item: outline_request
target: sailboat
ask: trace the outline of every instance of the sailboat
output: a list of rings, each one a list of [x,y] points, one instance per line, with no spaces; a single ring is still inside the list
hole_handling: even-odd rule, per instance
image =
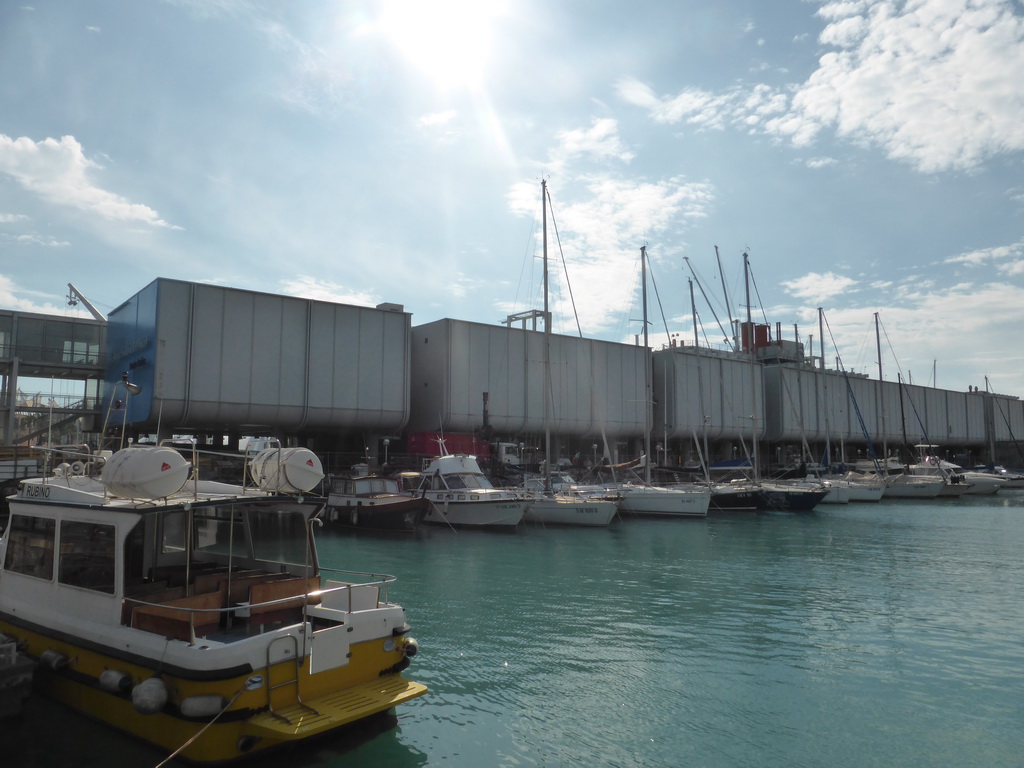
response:
[[[748,356],[751,378],[752,412],[751,416],[752,430],[752,468],[753,482],[760,490],[760,509],[778,511],[812,511],[827,494],[827,490],[817,484],[792,484],[785,481],[765,480],[760,479],[760,467],[757,430],[757,391],[754,362],[755,352],[754,324],[752,319],[750,293],[749,256],[745,251],[743,258],[747,316],[745,327],[741,332]]]
[[[650,454],[651,423],[650,404],[650,365],[648,359],[645,363],[645,454],[643,458],[644,476],[642,481],[620,483],[615,485],[615,490],[623,496],[619,504],[619,511],[635,515],[678,517],[706,517],[710,505],[711,493],[709,489],[695,485],[691,488],[654,486],[651,482],[650,464],[648,458]],[[647,311],[646,245],[641,250],[643,309],[643,326],[644,348],[649,350]]]
[[[580,495],[553,491],[551,477],[551,444],[550,411],[553,405],[550,356],[551,336],[551,313],[549,308],[547,214],[548,194],[546,180],[542,180],[542,232],[544,275],[544,372],[543,407],[545,435],[544,490],[532,494],[524,513],[524,521],[542,524],[594,526],[608,526],[619,510],[613,501]]]

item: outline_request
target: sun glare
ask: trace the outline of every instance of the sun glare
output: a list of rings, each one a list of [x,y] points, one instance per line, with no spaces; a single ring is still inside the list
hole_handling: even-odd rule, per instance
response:
[[[427,79],[440,89],[449,89],[475,86],[481,83],[490,51],[494,20],[499,15],[501,4],[482,0],[435,0],[431,3],[420,0],[389,0],[384,3],[379,22],[383,33]]]

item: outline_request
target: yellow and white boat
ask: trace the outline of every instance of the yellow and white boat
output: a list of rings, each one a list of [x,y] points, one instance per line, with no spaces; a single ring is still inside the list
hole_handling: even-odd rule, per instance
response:
[[[242,486],[199,480],[187,459],[171,447],[128,447],[111,455],[79,454],[46,477],[23,481],[17,495],[10,497],[10,522],[0,542],[0,632],[16,639],[20,651],[37,661],[36,688],[91,716],[197,764],[226,762],[312,737],[385,711],[425,693],[427,688],[400,675],[417,651],[402,607],[389,601],[387,592],[394,577],[320,569],[312,533],[323,502],[302,497],[323,477],[319,459],[305,448],[269,448],[249,461]]]

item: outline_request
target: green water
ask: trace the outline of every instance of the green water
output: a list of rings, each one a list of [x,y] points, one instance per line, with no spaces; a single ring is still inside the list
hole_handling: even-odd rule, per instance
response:
[[[431,692],[364,730],[251,762],[255,766],[509,766],[956,766],[1024,766],[1024,490],[984,499],[821,506],[813,513],[712,516],[705,520],[623,520],[604,530],[523,528],[511,534],[429,528],[412,537],[365,536],[323,528],[318,549],[323,566],[393,573],[392,599],[404,605],[421,649],[407,675],[430,686]],[[62,712],[57,722],[67,737],[37,749],[28,720],[15,745],[15,765],[156,765],[164,755]]]

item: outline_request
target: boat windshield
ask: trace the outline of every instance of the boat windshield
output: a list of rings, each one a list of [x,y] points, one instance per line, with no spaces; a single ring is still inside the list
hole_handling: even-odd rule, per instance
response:
[[[359,494],[388,493],[396,494],[400,492],[398,481],[392,478],[366,477],[366,478],[356,478],[354,493]]]
[[[307,558],[306,514],[295,505],[290,507],[227,504],[222,506],[204,507],[193,510],[191,546],[195,557],[202,560],[215,556],[238,558],[252,558],[258,561],[276,563],[303,564]],[[186,512],[176,512],[164,516],[159,557],[163,559],[172,553],[186,551]]]
[[[447,474],[444,477],[449,489],[484,489],[493,487],[483,474],[464,472],[465,473]]]

